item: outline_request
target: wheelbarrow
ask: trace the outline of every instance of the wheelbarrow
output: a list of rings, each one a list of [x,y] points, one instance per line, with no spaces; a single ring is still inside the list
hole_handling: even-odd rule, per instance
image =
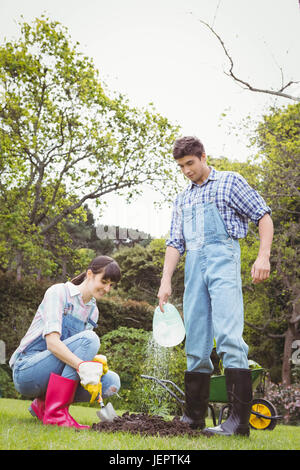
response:
[[[209,402],[208,406],[211,411],[211,414],[214,426],[221,425],[225,412],[226,411],[230,411],[230,405],[228,401],[225,378],[225,375],[217,375],[211,376],[210,383],[210,389]],[[275,427],[278,419],[283,418],[278,415],[275,406],[269,401],[262,398],[255,398],[252,402],[251,414],[249,421],[250,427],[257,430],[273,430]],[[161,386],[178,402],[182,409],[183,409],[185,403],[184,398],[185,394],[175,383],[170,380],[163,379],[159,379],[155,377],[146,375],[141,375],[142,378],[152,380]],[[255,369],[251,369],[252,385],[254,391],[259,386],[264,391],[265,370],[262,368],[257,368]],[[219,412],[218,421],[217,423],[215,409],[212,403],[224,403]],[[176,393],[168,386],[171,386],[178,392]]]

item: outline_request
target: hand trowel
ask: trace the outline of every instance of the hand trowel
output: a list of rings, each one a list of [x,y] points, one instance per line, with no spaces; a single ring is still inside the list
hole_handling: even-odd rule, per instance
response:
[[[100,405],[101,409],[96,413],[100,420],[104,422],[110,422],[114,420],[118,416],[115,411],[112,404],[110,402],[106,405],[104,405],[102,397],[100,396],[98,400],[98,402]]]

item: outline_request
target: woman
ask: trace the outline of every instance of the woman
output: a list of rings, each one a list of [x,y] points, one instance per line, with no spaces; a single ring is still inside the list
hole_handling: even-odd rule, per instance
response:
[[[114,372],[108,370],[105,356],[97,356],[100,345],[99,337],[92,330],[96,327],[99,313],[96,303],[102,296],[108,293],[113,283],[119,282],[121,276],[119,266],[112,258],[105,256],[98,256],[91,262],[86,271],[68,282],[53,285],[47,290],[43,299],[27,332],[21,341],[19,346],[12,356],[9,363],[13,370],[13,378],[16,390],[24,396],[35,399],[29,408],[30,412],[45,424],[54,424],[82,429],[90,427],[78,424],[69,413],[68,408],[72,402],[93,401],[102,389],[104,397],[111,396],[120,389],[120,377]]]

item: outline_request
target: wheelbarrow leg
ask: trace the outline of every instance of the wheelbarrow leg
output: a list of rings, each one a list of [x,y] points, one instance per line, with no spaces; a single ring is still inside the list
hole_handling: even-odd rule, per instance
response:
[[[215,426],[217,425],[216,421],[216,417],[215,412],[213,405],[209,404],[208,403],[208,407],[211,411],[211,416],[213,421],[213,425]]]

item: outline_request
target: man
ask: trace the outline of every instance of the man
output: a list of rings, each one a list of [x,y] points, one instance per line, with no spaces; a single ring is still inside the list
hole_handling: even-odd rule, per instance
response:
[[[273,235],[273,224],[270,215],[271,211],[262,198],[246,181],[242,176],[234,172],[220,171],[208,166],[204,147],[200,140],[194,137],[184,137],[176,140],[173,151],[173,155],[185,176],[191,181],[188,187],[176,197],[173,209],[170,236],[166,244],[165,262],[158,297],[161,310],[171,294],[171,278],[181,255],[186,251],[185,274],[185,286],[183,304],[186,338],[187,370],[185,374],[185,408],[182,421],[188,422],[191,427],[203,429],[208,405],[210,378],[214,368],[210,358],[215,337],[217,353],[222,360],[225,371],[228,398],[232,406],[229,418],[219,426],[207,429],[213,434],[230,435],[234,434],[249,435],[249,421],[252,398],[252,388],[251,375],[248,365],[248,347],[242,338],[243,328],[243,308],[242,287],[240,271],[240,248],[238,239],[246,236],[248,228],[248,218],[259,226],[260,245],[258,255],[251,271],[253,283],[258,283],[268,278],[270,273],[270,253]]]

